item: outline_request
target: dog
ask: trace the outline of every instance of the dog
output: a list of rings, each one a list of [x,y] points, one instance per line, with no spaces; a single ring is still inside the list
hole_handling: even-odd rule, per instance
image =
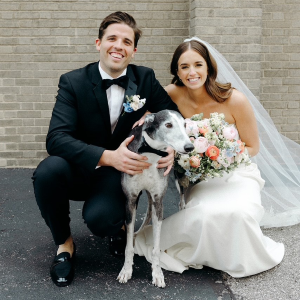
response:
[[[161,225],[163,217],[163,205],[162,200],[167,188],[169,176],[163,176],[165,169],[157,169],[157,163],[160,158],[169,154],[163,150],[170,146],[179,153],[187,153],[193,150],[194,147],[185,131],[184,123],[184,119],[178,112],[170,110],[164,110],[154,114],[148,114],[145,119],[144,124],[133,129],[130,135],[134,135],[134,140],[128,145],[128,149],[136,153],[142,154],[148,157],[148,162],[152,164],[149,168],[144,170],[142,174],[132,175],[122,173],[121,181],[123,190],[127,198],[126,207],[126,218],[127,240],[124,265],[117,278],[120,283],[125,283],[132,277],[132,271],[134,252],[134,225],[136,217],[136,209],[139,197],[144,189],[148,197],[148,208],[146,216],[139,231],[152,219],[154,243],[152,255],[152,284],[162,288],[165,287],[164,276],[159,263],[160,255],[160,237]]]

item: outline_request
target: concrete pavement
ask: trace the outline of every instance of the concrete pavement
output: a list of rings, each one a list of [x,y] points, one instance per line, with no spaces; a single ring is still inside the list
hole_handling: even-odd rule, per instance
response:
[[[264,230],[266,234],[277,241],[283,242],[286,246],[286,255],[281,265],[269,271],[243,279],[234,279],[222,272],[208,268],[197,270],[191,269],[181,274],[164,271],[167,286],[164,290],[151,285],[151,267],[144,257],[135,256],[134,270],[132,279],[126,284],[120,284],[116,278],[123,265],[123,260],[114,258],[109,254],[107,239],[101,239],[92,235],[83,222],[81,215],[82,202],[71,202],[72,233],[77,245],[76,275],[72,284],[65,288],[58,288],[53,284],[49,275],[49,268],[56,248],[52,241],[50,233],[43,220],[35,203],[31,179],[33,169],[0,169],[0,299],[26,300],[45,299],[72,299],[76,300],[97,299],[129,299],[134,300],[147,299],[190,299],[213,300],[246,299],[252,300],[291,299],[300,299],[300,275],[299,271],[300,249],[300,225],[285,228]],[[165,210],[165,217],[177,211],[178,194],[172,179],[164,200]],[[141,222],[142,215],[146,209],[146,196],[140,200],[137,221]]]

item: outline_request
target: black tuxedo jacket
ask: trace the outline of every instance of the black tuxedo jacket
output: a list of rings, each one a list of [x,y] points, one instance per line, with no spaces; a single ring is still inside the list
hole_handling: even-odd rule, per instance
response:
[[[107,98],[105,89],[102,85],[102,79],[98,67],[98,62],[87,65],[83,68],[72,71],[62,75],[59,82],[59,88],[46,140],[46,147],[49,154],[61,157],[76,165],[86,173],[91,174],[94,170],[101,156],[105,149],[114,150],[123,142],[130,132],[134,123],[142,117],[147,110],[154,113],[164,109],[170,109],[177,110],[177,106],[173,103],[168,95],[156,79],[153,70],[145,67],[129,65],[127,69],[127,75],[129,79],[128,89],[125,92],[124,102],[127,96],[140,95],[141,99],[146,98],[146,104],[140,109],[130,113],[121,114],[113,134],[111,132],[110,118]]]

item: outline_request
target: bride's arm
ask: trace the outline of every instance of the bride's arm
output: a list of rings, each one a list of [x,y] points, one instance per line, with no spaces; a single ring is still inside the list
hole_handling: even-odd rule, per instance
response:
[[[244,94],[234,89],[232,96],[230,98],[230,109],[233,116],[235,120],[236,126],[238,130],[240,138],[245,144],[247,148],[248,152],[251,157],[256,155],[259,151],[259,137],[256,119],[251,105],[250,103]]]

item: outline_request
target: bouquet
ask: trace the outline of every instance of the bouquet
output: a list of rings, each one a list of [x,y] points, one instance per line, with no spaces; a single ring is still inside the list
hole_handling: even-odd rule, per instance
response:
[[[242,163],[249,165],[251,162],[244,144],[239,138],[238,132],[235,125],[226,123],[224,114],[212,113],[209,119],[202,119],[203,113],[192,116],[190,119],[186,119],[186,131],[195,147],[193,151],[187,154],[182,154],[176,153],[174,164],[175,174],[178,180],[179,185],[186,189],[191,184],[195,184],[201,181],[207,181],[208,178],[222,177],[225,171],[228,173],[236,168]]]

